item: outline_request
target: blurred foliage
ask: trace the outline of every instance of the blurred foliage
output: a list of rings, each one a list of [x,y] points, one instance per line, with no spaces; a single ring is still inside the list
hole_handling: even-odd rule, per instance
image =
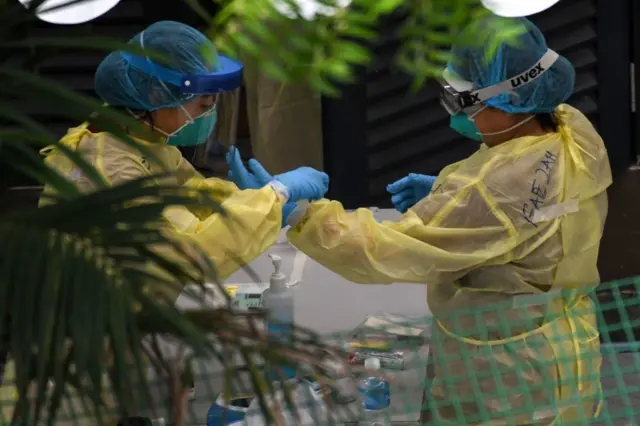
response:
[[[307,80],[314,89],[328,95],[337,95],[337,84],[353,82],[356,67],[368,65],[373,57],[373,49],[381,37],[394,37],[399,43],[395,61],[398,68],[412,76],[414,89],[421,87],[428,78],[440,75],[450,58],[449,50],[452,44],[476,45],[485,47],[488,57],[492,56],[501,43],[511,41],[523,29],[517,22],[492,15],[480,5],[480,0],[353,0],[348,7],[343,7],[349,0],[220,0],[221,9],[213,19],[209,34],[221,51],[246,62],[252,61],[263,71],[283,82]],[[390,15],[401,16],[401,23],[395,34],[381,34],[381,26]],[[318,13],[313,13],[311,9],[318,9]]]

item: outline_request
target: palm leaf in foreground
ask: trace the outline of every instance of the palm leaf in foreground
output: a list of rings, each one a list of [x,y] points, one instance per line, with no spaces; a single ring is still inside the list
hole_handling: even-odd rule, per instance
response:
[[[147,306],[155,306],[163,303],[162,299],[154,300],[144,287],[177,287],[187,282],[204,282],[205,278],[216,279],[213,269],[205,263],[178,251],[178,247],[162,234],[160,220],[163,209],[170,204],[189,202],[189,198],[170,188],[151,188],[145,180],[126,185],[5,218],[0,223],[0,237],[4,243],[0,251],[2,262],[0,266],[2,301],[0,316],[11,320],[0,324],[0,333],[9,335],[8,349],[15,363],[17,387],[20,395],[18,409],[23,416],[28,415],[26,396],[28,384],[37,379],[39,395],[43,395],[47,378],[63,385],[71,374],[71,365],[76,376],[90,384],[91,395],[98,395],[103,365],[105,339],[113,358],[113,368],[119,380],[115,393],[121,407],[132,398],[129,367],[125,361],[127,354],[139,359],[140,353],[134,316]],[[174,252],[174,258],[186,261],[186,267],[158,266],[156,274],[146,272],[153,260],[143,256],[144,251],[157,252],[156,261],[167,258],[167,249]],[[202,352],[207,345],[203,336],[183,324],[185,342],[197,352]],[[126,202],[155,194],[159,194],[155,201],[123,208]],[[36,365],[35,371],[29,362],[33,357]],[[179,317],[168,318],[179,323]],[[70,362],[62,362],[71,356]]]
[[[263,409],[268,412],[267,398],[275,390],[262,373],[259,363],[301,365],[316,372],[321,366],[317,354],[327,348],[313,333],[298,329],[293,346],[271,342],[261,330],[261,315],[238,315],[227,307],[180,312],[165,294],[178,292],[189,283],[201,284],[216,280],[215,269],[195,247],[178,244],[164,232],[163,211],[169,205],[200,206],[213,203],[211,194],[167,186],[151,186],[147,178],[30,211],[3,217],[0,226],[0,300],[5,301],[0,306],[0,335],[8,336],[4,344],[15,364],[20,424],[33,424],[45,415],[51,425],[69,387],[89,402],[98,419],[106,397],[114,398],[118,411],[123,414],[144,406],[150,389],[144,360],[148,354],[156,360],[151,363],[158,368],[176,361],[162,359],[163,354],[147,343],[154,336],[168,336],[195,357],[216,358],[222,361],[231,353],[242,355],[245,369],[251,372],[250,391],[261,399]],[[238,366],[229,365],[229,380],[236,381]],[[109,378],[110,395],[105,395],[105,372]],[[56,383],[53,392],[47,392],[47,382]],[[37,403],[32,400],[34,389]],[[144,198],[144,203],[132,202]]]

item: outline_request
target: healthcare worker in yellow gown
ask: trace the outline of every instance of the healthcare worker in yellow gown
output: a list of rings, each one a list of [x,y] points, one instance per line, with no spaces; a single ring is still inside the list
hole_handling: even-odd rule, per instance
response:
[[[166,65],[153,62],[147,57],[122,51],[111,52],[100,64],[95,75],[95,91],[108,105],[128,112],[155,131],[161,142],[151,142],[136,138],[156,155],[161,164],[145,158],[135,149],[123,143],[107,132],[91,128],[86,124],[70,129],[60,142],[81,154],[113,185],[159,173],[174,172],[164,183],[204,189],[209,188],[230,217],[225,217],[208,209],[190,210],[182,206],[167,208],[165,215],[171,234],[178,240],[197,243],[216,265],[219,276],[224,279],[241,266],[252,260],[275,242],[281,229],[283,210],[291,209],[297,199],[321,199],[328,187],[328,177],[323,173],[305,167],[277,176],[263,186],[241,191],[233,183],[215,178],[204,179],[182,156],[177,147],[205,143],[216,126],[218,94],[238,89],[242,80],[242,64],[221,55],[216,55],[214,46],[202,33],[186,25],[171,21],[161,21],[150,26],[130,40],[129,44],[164,54],[169,61]],[[94,191],[93,185],[63,153],[51,147],[44,150],[46,162],[73,180],[82,191]],[[46,186],[41,204],[51,199],[52,187]]]
[[[451,62],[443,73],[441,103],[451,115],[451,128],[481,144],[476,154],[447,167],[436,177],[413,174],[388,186],[394,205],[404,214],[395,222],[378,223],[367,208],[347,213],[338,201],[322,200],[297,208],[289,217],[288,241],[318,262],[347,279],[359,283],[427,283],[429,307],[435,318],[431,348],[436,370],[429,401],[437,423],[444,425],[585,425],[597,412],[600,400],[599,373],[601,359],[594,305],[586,294],[600,282],[596,262],[607,211],[607,189],[612,181],[605,144],[583,113],[565,103],[574,88],[575,70],[568,60],[548,48],[541,32],[527,19],[519,19],[527,30],[511,45],[502,45],[488,62],[481,48],[454,47]],[[247,173],[236,158],[230,157],[234,179]]]

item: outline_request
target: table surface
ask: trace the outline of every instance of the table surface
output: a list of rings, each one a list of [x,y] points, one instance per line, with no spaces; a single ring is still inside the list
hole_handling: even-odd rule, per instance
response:
[[[367,315],[378,313],[394,313],[415,316],[425,316],[430,313],[427,306],[427,289],[425,285],[399,283],[390,285],[358,284],[350,282],[299,252],[287,242],[284,230],[279,241],[264,254],[250,264],[251,269],[263,280],[266,286],[273,269],[269,254],[278,254],[283,258],[282,271],[289,276],[296,267],[293,263],[303,264],[301,283],[295,287],[294,306],[294,319],[296,324],[322,334],[348,331],[359,325]],[[228,284],[254,282],[247,270],[239,270],[226,281]],[[394,209],[373,209],[377,220],[392,220],[400,216]]]
[[[298,276],[302,281],[295,287],[294,306],[294,319],[296,324],[322,334],[350,331],[362,323],[367,315],[379,313],[392,313],[411,316],[425,316],[429,314],[426,302],[426,286],[413,284],[369,285],[356,284],[346,280],[300,253],[287,242],[284,230],[278,243],[249,265],[253,272],[267,285],[273,269],[269,254],[279,254],[282,258],[282,270],[284,274]],[[417,424],[424,385],[424,365],[427,353],[423,353],[424,363],[411,362],[416,368],[396,373],[396,382],[392,387],[392,411],[400,413],[393,416],[393,424],[406,426]],[[196,424],[206,424],[206,414],[212,402],[213,391],[217,386],[209,380],[196,379],[196,398],[191,404],[191,411],[196,417]],[[214,361],[199,361],[196,376],[203,377],[220,376],[220,368]],[[231,276],[225,283],[230,284],[254,283],[250,273],[245,270],[240,270]],[[399,215],[394,210],[372,209],[377,220],[392,220]],[[192,306],[192,302],[182,296],[177,302],[178,306],[185,308]],[[394,394],[403,396],[399,398],[393,398]],[[416,408],[409,411],[408,407]]]

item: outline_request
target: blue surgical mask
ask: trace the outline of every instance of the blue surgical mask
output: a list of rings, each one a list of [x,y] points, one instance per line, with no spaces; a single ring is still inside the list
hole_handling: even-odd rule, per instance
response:
[[[475,124],[469,116],[465,112],[461,112],[457,114],[450,117],[450,127],[457,132],[463,136],[476,141],[482,142],[482,136],[478,130]]]
[[[181,128],[176,132],[168,137],[168,144],[174,146],[192,146],[201,144],[206,142],[209,137],[213,132],[217,121],[217,109],[214,108],[213,110],[200,116]]]

